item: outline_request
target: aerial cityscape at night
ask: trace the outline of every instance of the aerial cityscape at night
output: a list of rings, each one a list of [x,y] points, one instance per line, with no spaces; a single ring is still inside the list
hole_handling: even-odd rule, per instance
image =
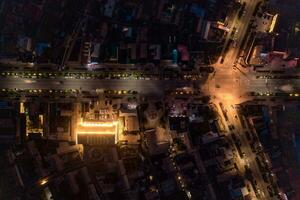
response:
[[[0,0],[0,200],[300,200],[300,0]]]

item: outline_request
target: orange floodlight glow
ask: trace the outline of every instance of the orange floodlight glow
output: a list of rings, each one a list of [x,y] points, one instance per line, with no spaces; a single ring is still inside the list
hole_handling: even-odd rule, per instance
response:
[[[89,132],[87,131],[83,132],[77,132],[77,134],[84,134],[91,135],[95,134],[106,135],[114,135],[117,133],[115,132],[97,132],[93,131],[95,132],[91,131]]]
[[[78,129],[77,134],[94,135],[115,135],[117,134],[118,126],[118,121],[102,122],[85,122],[81,121],[78,125]]]
[[[115,121],[112,122],[80,122],[79,125],[83,127],[113,127],[117,125],[119,123]]]

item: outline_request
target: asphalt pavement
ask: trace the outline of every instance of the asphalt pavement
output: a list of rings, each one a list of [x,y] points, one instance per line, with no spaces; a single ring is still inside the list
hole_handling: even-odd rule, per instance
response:
[[[116,80],[104,80],[82,79],[34,79],[10,78],[1,78],[0,83],[1,83],[0,88],[11,89],[17,88],[18,89],[74,89],[84,91],[93,91],[97,89],[112,90],[133,90],[138,92],[141,94],[154,94],[163,95],[165,91],[182,87],[192,87],[195,83],[200,85],[200,81],[185,81],[177,80],[179,81],[169,80],[124,80],[120,79]]]
[[[0,78],[0,89],[4,88],[15,89],[74,89],[88,91],[99,89],[112,90],[135,90],[142,94],[151,94],[153,93],[162,95],[167,90],[183,87],[191,87],[196,84],[201,85],[201,81],[170,80],[136,80],[114,79],[100,80],[102,79],[67,79],[59,78],[35,79],[13,78]],[[300,79],[260,79],[256,78],[257,73],[248,73],[247,76],[241,75],[238,71],[228,70],[219,70],[216,74],[213,80],[212,80],[206,85],[212,94],[217,94],[228,93],[235,97],[247,95],[250,92],[273,93],[275,92],[300,93]]]
[[[247,38],[247,30],[256,6],[259,0],[245,0],[245,14],[239,18],[236,16],[232,21],[228,23],[231,29],[227,36],[222,54],[218,62],[214,66],[216,70],[215,76],[211,78],[203,88],[207,93],[214,97],[214,102],[216,106],[221,102],[223,103],[224,107],[228,112],[228,121],[224,120],[223,114],[219,109],[220,116],[223,116],[223,120],[226,125],[234,125],[235,129],[232,131],[228,130],[228,136],[232,133],[237,135],[241,143],[241,151],[245,153],[244,157],[236,160],[238,166],[241,172],[245,172],[243,166],[248,165],[253,174],[253,176],[257,183],[256,188],[257,186],[256,194],[252,193],[252,198],[254,198],[266,200],[272,199],[269,195],[267,188],[267,186],[264,181],[255,159],[256,154],[252,152],[250,145],[245,135],[245,131],[252,131],[247,128],[243,128],[239,118],[234,116],[238,115],[235,109],[230,106],[252,99],[246,95],[250,92],[268,92],[268,93],[280,91],[284,85],[289,84],[288,82],[280,80],[274,80],[256,79],[257,74],[240,66],[237,61],[244,46],[243,41],[246,36]],[[225,51],[226,45],[232,37],[232,33],[233,29],[237,29],[234,34],[235,46],[231,45],[226,53]],[[293,88],[294,91],[300,91],[300,82],[293,85],[299,85]],[[223,63],[221,61],[223,57]]]
[[[268,194],[267,188],[267,184],[264,182],[259,168],[257,163],[256,162],[255,157],[256,159],[256,154],[252,152],[251,146],[250,146],[245,134],[243,134],[247,131],[251,133],[251,130],[247,127],[243,128],[241,124],[240,119],[235,117],[235,116],[239,116],[235,108],[228,105],[227,104],[228,115],[230,122],[235,126],[235,130],[234,131],[238,136],[241,142],[241,146],[242,150],[245,154],[245,157],[243,158],[245,165],[249,165],[249,167],[252,171],[252,174],[254,178],[257,182],[257,186],[256,186],[258,189],[257,194],[258,192],[259,199],[268,199],[270,198]]]

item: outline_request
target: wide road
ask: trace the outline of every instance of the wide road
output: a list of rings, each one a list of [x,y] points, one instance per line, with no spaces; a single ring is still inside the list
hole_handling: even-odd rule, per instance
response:
[[[235,18],[228,22],[230,29],[225,41],[224,50],[225,50],[227,42],[232,38],[232,33],[234,27],[237,31],[234,36],[236,44],[235,46],[231,45],[227,52],[223,52],[219,60],[220,62],[223,56],[224,61],[223,63],[219,62],[213,65],[215,67],[216,71],[215,75],[206,85],[202,87],[209,95],[217,97],[220,101],[227,100],[234,101],[235,104],[240,103],[249,99],[242,98],[246,94],[251,91],[267,92],[268,90],[263,80],[256,80],[255,76],[250,72],[237,64],[237,60],[239,56],[240,51],[243,49],[242,42],[247,35],[247,30],[256,6],[261,0],[243,0],[242,3],[245,2],[245,14],[239,18],[236,13]],[[274,90],[279,87],[277,85],[273,87],[271,86],[269,90]],[[236,67],[234,70],[234,65]]]
[[[300,79],[257,79],[254,74],[252,77],[249,73],[247,77],[241,76],[236,76],[229,77],[227,78],[223,77],[222,84],[217,86],[223,91],[233,92],[235,91],[241,94],[248,92],[266,92],[270,93],[275,92],[298,93],[300,92]],[[218,81],[216,81],[217,85]]]
[[[224,69],[218,71],[213,78],[212,78],[202,87],[205,92],[216,98],[220,101],[230,101],[234,104],[238,104],[253,98],[248,96],[249,92],[265,93],[287,93],[300,94],[300,79],[270,79],[256,78],[257,73],[252,73],[250,72],[245,75],[241,74],[239,71],[229,70]]]
[[[104,80],[82,79],[33,79],[11,78],[1,78],[0,83],[1,83],[0,88],[6,88],[15,89],[13,88],[22,89],[75,89],[85,91],[93,91],[97,89],[112,90],[133,90],[138,92],[141,94],[154,94],[163,95],[166,90],[179,88],[193,86],[194,82],[193,81],[157,80],[124,80],[120,79],[116,80]],[[195,81],[195,83],[199,85],[201,81]]]
[[[238,138],[241,143],[241,147],[240,147],[242,152],[245,153],[245,157],[241,158],[239,154],[236,155],[238,155],[235,160],[237,165],[240,172],[245,173],[245,167],[247,164],[249,168],[251,168],[253,175],[254,179],[256,180],[258,185],[255,187],[259,188],[259,193],[255,195],[255,191],[253,187],[248,184],[251,189],[250,193],[251,197],[252,200],[257,199],[265,199],[265,191],[267,194],[266,188],[262,179],[259,169],[255,160],[255,154],[253,154],[251,148],[248,143],[247,139],[245,137],[244,132],[246,131],[251,132],[248,127],[243,128],[239,119],[234,116],[238,116],[238,115],[235,109],[235,105],[231,105],[231,104],[226,102],[226,103],[222,102],[224,111],[225,111],[228,117],[228,120],[226,120],[223,114],[222,109],[219,105],[221,105],[219,103],[215,104],[218,109],[219,112],[223,122],[227,127],[230,125],[234,125],[235,129],[231,131],[227,128],[225,134],[228,138],[232,138],[232,134],[234,134]],[[232,144],[235,147],[234,141],[232,139]],[[263,189],[263,191],[260,190]]]
[[[224,67],[232,67],[232,66],[236,60],[239,55],[240,50],[243,49],[242,42],[245,37],[248,33],[247,32],[248,26],[249,24],[256,6],[260,0],[244,0],[245,4],[245,14],[239,18],[237,14],[235,18],[234,18],[232,22],[229,22],[230,26],[230,31],[227,36],[226,39],[223,51],[223,57],[225,54],[224,61]],[[235,47],[231,46],[228,52],[224,52],[226,45],[232,37],[231,34],[233,30],[234,26],[236,28],[235,39],[236,44]]]
[[[249,142],[246,137],[245,132],[248,131],[249,133],[254,134],[251,129],[247,126],[244,128],[242,127],[240,119],[235,117],[235,116],[239,116],[235,108],[229,105],[224,105],[228,111],[227,114],[229,118],[230,123],[234,125],[235,126],[235,130],[233,131],[241,141],[241,149],[245,154],[245,158],[244,156],[243,161],[244,165],[248,165],[251,170],[252,170],[252,174],[257,183],[256,188],[257,186],[257,193],[258,199],[272,199],[269,195],[267,188],[268,184],[266,184],[263,180],[263,178],[261,172],[255,159],[257,155],[253,153],[250,146]]]
[[[265,92],[270,93],[279,91],[286,85],[290,83],[288,82],[280,80],[274,80],[256,79],[255,74],[243,68],[236,63],[240,53],[244,47],[243,41],[247,35],[247,30],[254,11],[256,6],[260,0],[244,0],[241,2],[245,2],[245,10],[246,12],[239,20],[237,15],[232,21],[228,23],[230,27],[230,31],[227,36],[222,54],[219,60],[220,62],[223,57],[223,63],[216,63],[214,66],[216,70],[215,74],[203,88],[209,94],[215,97],[214,100],[215,106],[222,102],[224,106],[229,112],[229,123],[234,125],[236,127],[235,131],[241,141],[241,149],[246,153],[246,158],[241,160],[237,160],[238,165],[244,165],[248,163],[250,168],[257,183],[258,190],[257,199],[267,200],[272,199],[269,195],[267,189],[255,160],[255,153],[253,153],[245,136],[245,131],[241,125],[240,121],[235,117],[237,114],[235,110],[230,106],[232,105],[240,103],[251,99],[246,94],[249,92]],[[227,52],[224,51],[228,42],[233,36],[235,40],[235,45],[230,46]],[[232,36],[233,27],[237,29],[236,33]],[[300,90],[300,87],[294,87],[293,90]],[[292,83],[295,85],[300,85],[296,83]],[[222,112],[219,113],[222,117]]]
[[[61,78],[51,79],[52,78],[44,79],[34,79],[12,78],[0,78],[0,89],[5,88],[16,89],[75,89],[85,91],[92,91],[97,89],[114,90],[134,90],[142,94],[163,94],[165,90],[197,85],[201,85],[201,81],[164,80],[133,80],[115,79],[111,80],[79,79],[65,79]],[[239,75],[241,76],[236,76],[237,72],[228,71],[226,76],[221,77],[222,73],[217,74],[217,79],[215,78],[207,84],[209,90],[212,95],[225,94],[229,94],[234,97],[243,96],[249,92],[255,92],[270,93],[277,92],[300,93],[300,79],[294,79],[290,80],[286,79],[257,79],[256,74],[252,73],[247,74],[247,76]]]

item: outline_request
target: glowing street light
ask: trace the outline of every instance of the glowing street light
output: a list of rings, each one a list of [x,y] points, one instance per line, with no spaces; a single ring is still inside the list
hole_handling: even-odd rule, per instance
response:
[[[48,179],[46,178],[44,179],[42,179],[39,184],[42,186],[48,183]]]

